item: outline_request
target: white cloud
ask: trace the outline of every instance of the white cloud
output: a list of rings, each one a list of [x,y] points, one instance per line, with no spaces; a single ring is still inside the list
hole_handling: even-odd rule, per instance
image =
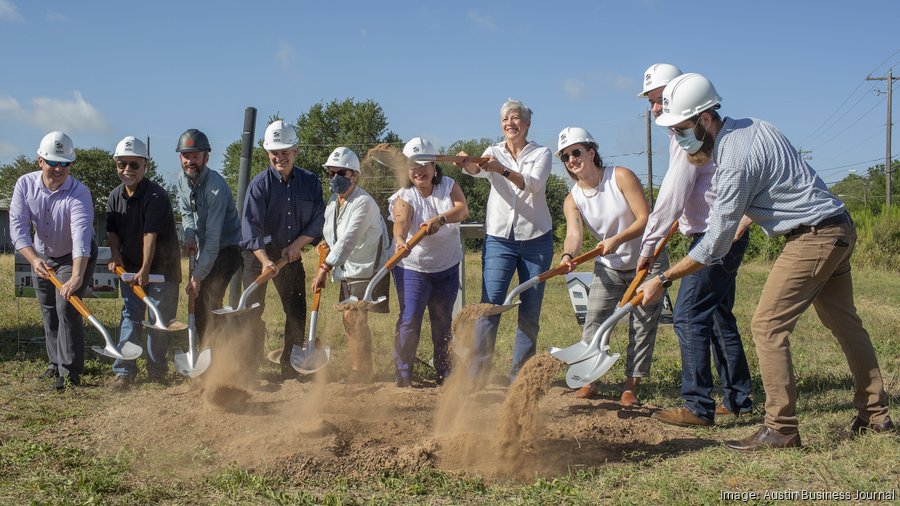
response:
[[[484,29],[489,30],[495,30],[495,25],[491,17],[482,15],[474,10],[469,10],[467,14],[468,18],[474,22],[478,26]]]
[[[563,84],[563,88],[565,92],[569,97],[574,98],[579,98],[583,97],[587,90],[587,87],[585,82],[579,79],[571,78],[564,80]]]
[[[634,78],[611,74],[606,76],[607,82],[614,88],[618,90],[627,91],[634,89],[641,89]]]
[[[276,52],[275,57],[281,66],[283,70],[287,71],[291,69],[295,54],[296,54],[295,48],[289,44],[283,42]]]
[[[17,100],[11,97],[0,97],[0,114],[10,117],[21,117],[24,112],[21,107]]]
[[[83,98],[80,92],[74,91],[71,99],[60,99],[44,97],[38,97],[31,100],[34,109],[30,111],[20,109],[25,121],[46,131],[61,130],[68,133],[81,132],[104,132],[109,131],[109,125],[104,115],[97,109]]]
[[[46,20],[51,23],[68,23],[69,19],[66,15],[60,12],[55,10],[47,9],[46,14]]]
[[[361,38],[367,38],[368,34],[368,30],[365,28],[361,28],[360,30],[360,34]]]
[[[0,21],[4,21],[21,22],[25,20],[20,13],[15,5],[9,0],[0,0]]]
[[[5,158],[17,156],[22,152],[15,145],[11,143],[6,141],[0,140],[0,158]]]

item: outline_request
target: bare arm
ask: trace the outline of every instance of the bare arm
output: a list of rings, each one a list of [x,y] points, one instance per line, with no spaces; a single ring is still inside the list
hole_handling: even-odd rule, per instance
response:
[[[407,202],[398,197],[394,202],[393,209],[393,217],[394,219],[393,232],[395,240],[395,251],[399,251],[407,247],[406,238],[410,230],[412,214],[412,208]]]

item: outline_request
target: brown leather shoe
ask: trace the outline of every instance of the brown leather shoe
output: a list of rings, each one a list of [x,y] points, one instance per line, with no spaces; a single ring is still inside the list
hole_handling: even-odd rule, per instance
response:
[[[597,394],[597,387],[596,383],[592,383],[582,387],[575,392],[575,397],[581,399],[585,399],[593,397]]]
[[[882,423],[873,423],[863,420],[858,415],[853,418],[850,429],[852,435],[860,435],[868,431],[876,433],[883,433],[895,431],[895,427],[892,421],[889,417]]]
[[[739,410],[738,413],[734,413],[722,404],[718,404],[715,409],[715,416],[725,416],[732,415],[737,418],[739,418],[743,415],[748,414],[752,411],[750,410]]]
[[[697,416],[687,408],[680,408],[656,411],[652,414],[652,418],[668,424],[685,427],[700,426],[707,427],[713,425],[713,423],[702,419]]]
[[[629,390],[624,390],[621,395],[619,402],[620,405],[624,407],[629,407],[639,405],[641,404],[633,391]]]
[[[763,425],[753,435],[741,440],[731,440],[724,443],[726,447],[734,450],[743,451],[755,451],[767,449],[797,448],[801,446],[800,433],[796,433],[787,435],[781,434]]]

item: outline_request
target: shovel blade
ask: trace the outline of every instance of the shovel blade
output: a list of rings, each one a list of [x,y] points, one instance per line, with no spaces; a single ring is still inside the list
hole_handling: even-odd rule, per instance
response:
[[[603,350],[598,356],[575,364],[570,367],[566,374],[566,382],[569,387],[575,389],[588,385],[592,383],[607,373],[619,358],[621,354],[617,353],[611,355],[607,353],[607,350]]]
[[[188,328],[188,327],[185,323],[174,320],[170,321],[167,325],[158,325],[146,320],[142,322],[144,327],[151,329],[158,330],[166,332],[175,332],[182,331]]]
[[[260,303],[255,303],[248,307],[241,307],[233,308],[230,306],[224,306],[224,307],[212,310],[212,313],[218,315],[235,315],[243,313],[254,309],[260,306]]]
[[[140,346],[130,342],[125,342],[119,348],[109,343],[106,347],[92,346],[92,350],[99,354],[116,359],[129,360],[135,360],[142,354],[143,350]]]
[[[267,355],[268,360],[273,363],[278,364],[282,363],[280,361],[283,350],[281,349],[277,349],[270,351]]]
[[[578,342],[565,348],[551,348],[550,352],[553,357],[561,361],[571,365],[588,359],[600,354],[600,350],[595,346],[591,346],[592,343],[587,343],[583,341]]]
[[[517,301],[514,303],[494,306],[484,311],[483,316],[488,316],[500,314],[509,310],[519,305],[521,301]]]
[[[298,345],[293,346],[290,361],[293,368],[303,374],[311,374],[321,369],[327,364],[330,359],[330,347],[325,347],[320,349],[316,348],[310,350],[302,348]]]
[[[211,363],[211,350],[208,348],[201,351],[192,367],[191,362],[190,354],[176,348],[173,359],[176,371],[180,374],[187,377],[194,378],[198,377],[206,371]]]

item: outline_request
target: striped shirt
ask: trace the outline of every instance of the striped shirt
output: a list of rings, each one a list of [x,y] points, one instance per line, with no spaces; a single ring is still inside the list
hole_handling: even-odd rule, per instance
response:
[[[93,237],[93,227],[94,211],[92,198],[89,189],[82,183],[70,176],[54,191],[49,190],[43,183],[41,170],[22,175],[15,184],[9,210],[10,234],[16,251],[31,246],[40,254],[50,258],[57,258],[71,254],[73,258],[90,257]],[[30,234],[33,225],[34,235],[33,240]]]
[[[717,137],[713,152],[718,166],[715,181],[717,196],[712,208],[706,234],[689,253],[690,258],[704,264],[718,263],[729,250],[742,215],[746,215],[770,236],[784,235],[800,225],[815,225],[827,218],[844,213],[844,203],[830,193],[824,182],[806,162],[788,140],[773,124],[757,119],[726,119]]]
[[[668,233],[672,221],[679,219],[679,230],[685,235],[706,233],[710,208],[716,197],[715,187],[713,181],[717,167],[713,160],[701,167],[694,166],[688,160],[687,152],[676,141],[673,134],[669,133],[670,140],[669,151],[669,167],[660,188],[653,212],[649,216],[642,241],[640,255],[644,257],[652,257],[657,243]]]

